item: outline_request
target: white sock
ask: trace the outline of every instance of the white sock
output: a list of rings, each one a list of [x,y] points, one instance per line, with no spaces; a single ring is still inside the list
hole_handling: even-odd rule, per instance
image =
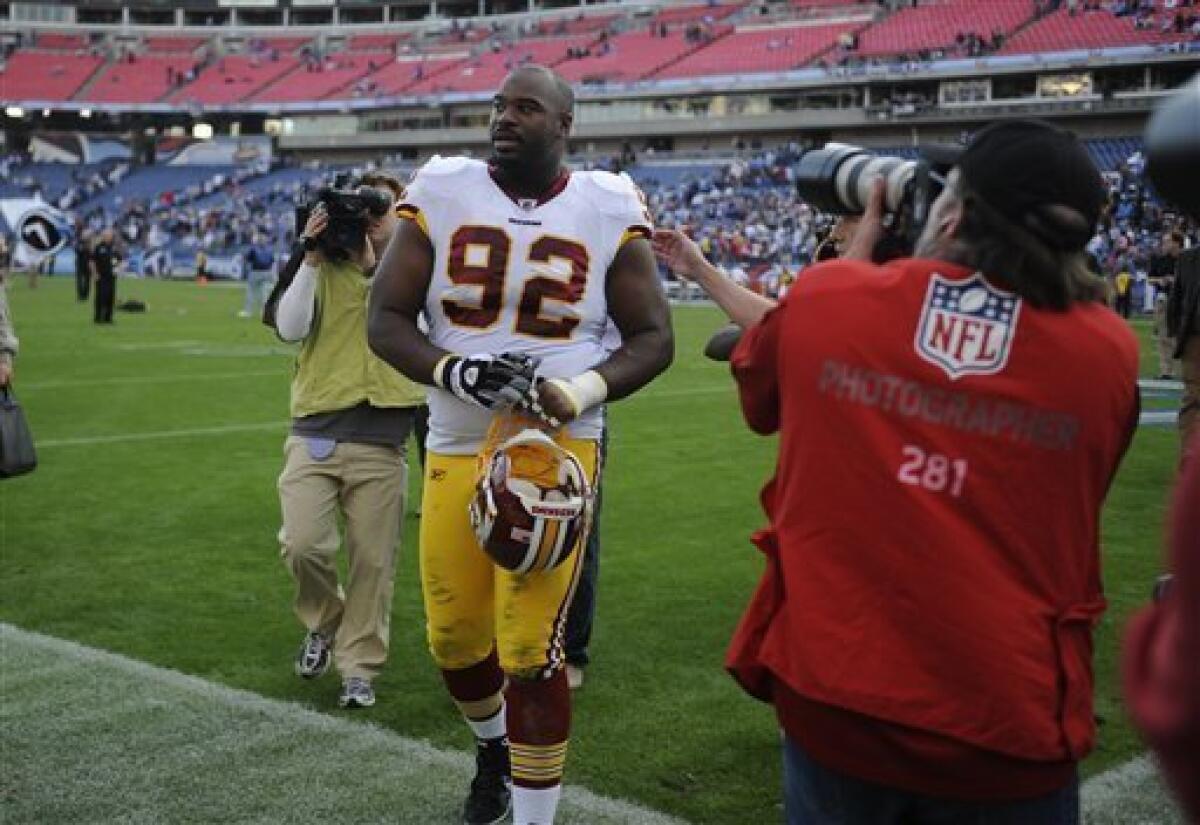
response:
[[[475,735],[479,739],[490,740],[506,736],[506,729],[505,708],[502,702],[500,709],[492,716],[482,720],[475,720],[464,717]]]
[[[513,825],[553,825],[562,785],[541,789],[526,788],[514,785],[512,789],[513,795]]]

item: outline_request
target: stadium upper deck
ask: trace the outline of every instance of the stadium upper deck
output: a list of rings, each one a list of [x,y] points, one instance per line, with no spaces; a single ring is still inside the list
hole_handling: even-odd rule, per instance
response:
[[[1177,49],[1200,49],[1200,9],[1154,0],[1076,0],[1069,5],[1058,0],[879,0],[792,0],[781,4],[713,3],[659,7],[647,16],[641,6],[601,7],[600,13],[548,13],[437,24],[417,23],[373,27],[365,34],[362,27],[218,28],[199,35],[194,28],[137,34],[131,29],[59,27],[52,31],[6,25],[7,51],[0,74],[0,96],[6,104],[97,103],[165,108],[226,106],[230,107],[356,101],[359,105],[391,97],[484,92],[512,68],[531,61],[553,66],[573,82],[589,85],[642,83],[735,74],[744,76],[800,69],[1125,47],[1139,45]]]

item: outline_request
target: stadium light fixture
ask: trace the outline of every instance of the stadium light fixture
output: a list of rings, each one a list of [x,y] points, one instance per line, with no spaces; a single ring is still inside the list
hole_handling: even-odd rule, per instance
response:
[[[201,140],[210,140],[213,136],[214,131],[212,124],[200,122],[202,123],[195,123],[192,127],[192,137]]]
[[[42,111],[42,116],[45,117],[50,117],[52,113],[52,110],[48,108],[44,108]]]
[[[25,112],[20,106],[9,106],[4,109],[7,117],[18,119],[24,117]]]
[[[80,111],[80,117],[86,119],[90,119],[92,115],[92,110],[85,108]]]

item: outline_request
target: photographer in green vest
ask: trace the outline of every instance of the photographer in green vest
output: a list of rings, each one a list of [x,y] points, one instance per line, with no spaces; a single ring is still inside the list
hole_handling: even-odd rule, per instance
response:
[[[279,295],[268,316],[281,340],[301,343],[291,388],[292,427],[285,443],[285,466],[278,482],[283,520],[280,533],[283,561],[296,582],[294,611],[307,632],[295,662],[296,675],[309,680],[323,675],[332,663],[343,681],[337,704],[344,708],[370,707],[376,701],[372,682],[386,664],[394,578],[407,485],[406,441],[413,427],[414,410],[425,403],[425,392],[375,356],[368,348],[366,333],[367,299],[375,266],[397,222],[393,206],[402,189],[398,181],[376,174],[355,189],[323,189],[310,209],[302,207],[297,216],[304,261]],[[341,512],[349,574],[339,583],[335,557],[341,542],[337,513]]]

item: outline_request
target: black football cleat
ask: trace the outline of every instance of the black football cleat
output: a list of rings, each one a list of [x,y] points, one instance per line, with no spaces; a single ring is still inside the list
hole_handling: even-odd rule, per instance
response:
[[[477,740],[476,774],[471,783],[470,791],[464,804],[463,825],[498,825],[506,820],[511,810],[512,801],[508,744],[506,738],[490,740]]]

